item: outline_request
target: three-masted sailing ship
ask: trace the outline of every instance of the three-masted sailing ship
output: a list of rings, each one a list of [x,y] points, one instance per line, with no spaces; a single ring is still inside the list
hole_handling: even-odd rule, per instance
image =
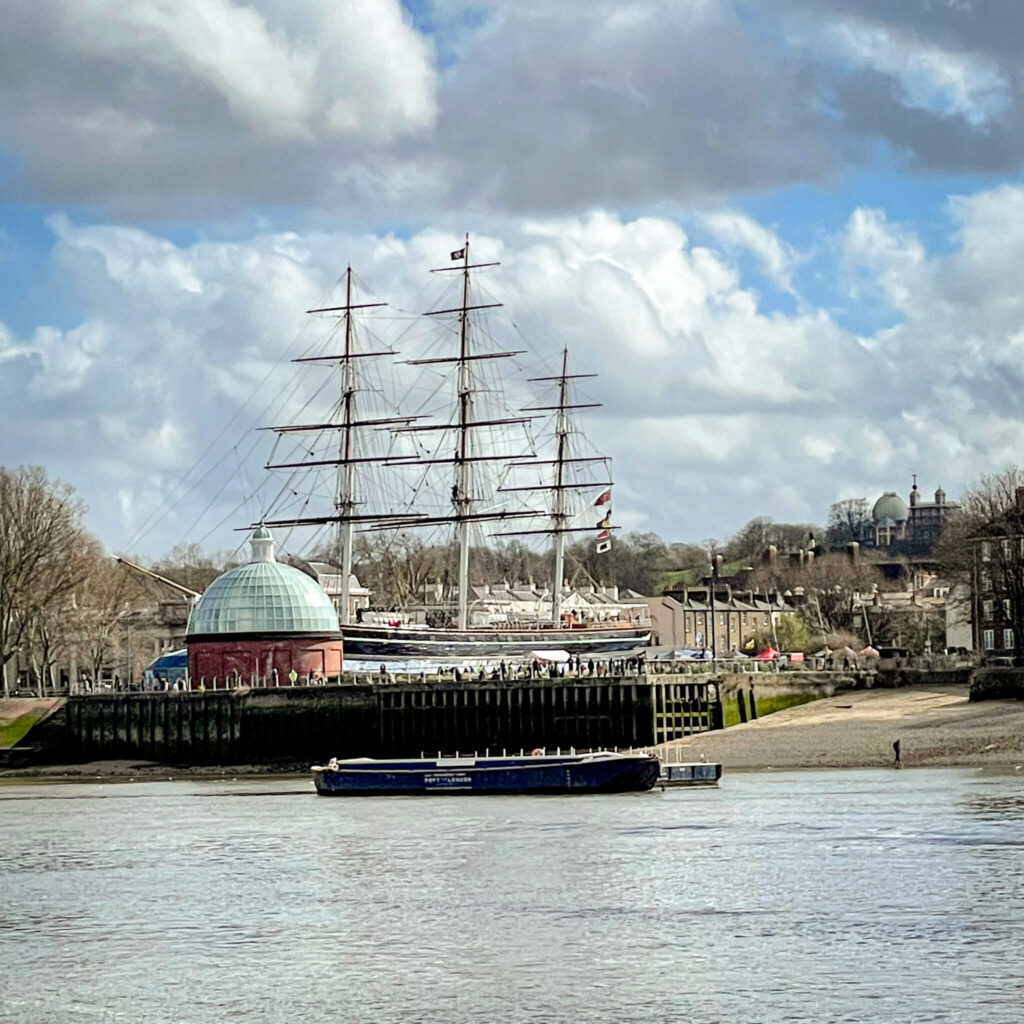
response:
[[[302,473],[330,474],[332,507],[321,514],[309,514],[306,500],[295,515],[276,515],[272,506],[255,525],[279,529],[317,527],[333,530],[341,577],[339,617],[345,658],[379,661],[494,659],[554,651],[588,657],[634,649],[650,641],[650,621],[633,607],[610,602],[597,609],[563,607],[566,543],[575,534],[591,534],[603,550],[610,538],[610,460],[577,452],[570,442],[575,433],[571,413],[598,404],[573,402],[572,383],[594,374],[569,374],[567,349],[562,351],[560,373],[526,379],[556,392],[550,404],[524,406],[518,415],[497,415],[485,406],[505,380],[484,375],[523,351],[488,351],[478,341],[479,315],[502,304],[476,301],[471,291],[472,272],[498,263],[472,263],[468,236],[463,247],[451,254],[451,265],[433,272],[459,274],[456,303],[425,314],[432,318],[448,317],[446,337],[456,351],[396,362],[397,351],[384,343],[369,348],[357,343],[356,317],[385,303],[354,303],[352,267],[345,272],[345,303],[307,311],[337,319],[333,352],[302,356],[294,362],[326,364],[336,369],[340,385],[330,415],[312,422],[265,428],[277,433],[275,448],[295,441],[294,455],[270,459],[266,469],[287,472],[290,481]],[[351,587],[356,531],[407,531],[453,527],[457,549],[457,580],[448,613],[411,609],[380,616],[352,612]],[[491,536],[550,537],[553,550],[552,584],[542,612],[494,621],[494,615],[475,614],[469,575],[473,531],[499,527]],[[446,419],[426,423],[432,402],[410,390],[405,402],[414,408],[393,415],[365,414],[360,407],[362,395],[379,390],[366,382],[365,368],[376,360],[412,367],[448,380]],[[372,502],[362,481],[382,473],[406,479],[406,490],[391,491],[390,503]],[[536,452],[529,426],[540,416],[553,419],[555,433],[545,459]],[[405,498],[431,493],[425,481],[447,470],[442,503],[435,485],[433,508]],[[525,508],[513,504],[528,495],[544,496]],[[297,496],[289,481],[280,493]],[[595,522],[580,523],[580,509]],[[500,430],[517,430],[512,440]]]

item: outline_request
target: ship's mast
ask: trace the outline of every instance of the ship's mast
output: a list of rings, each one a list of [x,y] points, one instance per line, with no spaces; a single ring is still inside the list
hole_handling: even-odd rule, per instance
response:
[[[472,366],[479,360],[513,357],[521,352],[478,353],[473,350],[469,316],[472,311],[500,307],[502,303],[470,304],[470,270],[499,265],[495,262],[471,264],[469,237],[467,233],[462,249],[452,253],[452,261],[461,261],[453,267],[438,268],[433,272],[456,271],[462,273],[461,306],[433,311],[429,315],[458,314],[459,332],[459,355],[452,359],[409,360],[410,364],[457,362],[457,387],[458,419],[454,427],[414,427],[409,429],[454,429],[456,433],[455,454],[453,460],[455,471],[451,498],[458,545],[458,594],[457,627],[462,631],[469,625],[469,560],[472,523],[487,520],[497,520],[541,513],[474,513],[473,463],[487,459],[508,460],[523,457],[519,455],[477,456],[471,433],[476,428],[529,422],[530,417],[478,420],[474,418],[474,397],[476,390]]]
[[[470,521],[465,517],[472,513],[472,463],[468,461],[470,454],[470,432],[467,426],[472,420],[473,399],[471,370],[469,360],[469,328],[468,317],[470,276],[469,269],[470,246],[467,233],[463,253],[462,309],[459,315],[460,331],[460,354],[458,373],[459,424],[457,447],[456,481],[453,493],[453,505],[458,521],[457,527],[459,551],[458,572],[458,629],[466,629],[468,624]]]
[[[570,401],[570,381],[596,377],[596,374],[568,374],[568,349],[563,348],[560,374],[556,376],[529,378],[533,382],[556,384],[558,389],[558,404],[553,406],[533,406],[522,410],[530,412],[555,412],[556,457],[551,460],[525,462],[512,464],[521,467],[550,465],[553,470],[550,483],[500,488],[504,491],[529,491],[548,490],[553,493],[550,513],[551,526],[547,528],[503,532],[495,536],[552,535],[554,540],[554,571],[552,602],[552,620],[556,625],[560,623],[566,537],[570,533],[593,532],[594,526],[570,526],[569,522],[573,517],[567,497],[570,491],[591,490],[611,486],[611,480],[578,482],[569,479],[571,467],[581,464],[602,463],[607,469],[608,459],[600,456],[588,457],[572,457],[569,438],[573,431],[569,413],[574,410],[599,407],[601,403],[574,403]]]
[[[346,270],[346,299],[343,313],[345,329],[343,358],[341,362],[342,376],[341,402],[344,428],[339,437],[339,464],[337,472],[337,490],[335,508],[341,518],[337,526],[338,536],[337,540],[341,553],[342,587],[340,623],[344,624],[350,622],[350,581],[353,557],[353,524],[350,517],[355,503],[354,465],[351,461],[353,438],[352,424],[355,400],[355,372],[352,347],[352,273],[350,264]]]
[[[536,457],[534,452],[478,453],[473,431],[479,428],[530,423],[531,416],[484,419],[476,419],[474,396],[479,392],[473,368],[478,362],[520,356],[521,351],[475,352],[469,313],[498,306],[502,303],[471,304],[471,271],[498,263],[471,263],[468,234],[463,248],[451,254],[453,266],[438,268],[433,272],[455,271],[462,274],[461,301],[457,307],[430,311],[426,316],[457,315],[459,327],[458,355],[405,360],[408,366],[455,364],[457,414],[454,421],[442,424],[417,424],[417,416],[400,416],[377,419],[358,419],[354,399],[359,390],[354,360],[368,356],[394,355],[393,351],[357,352],[353,343],[353,311],[384,303],[353,304],[351,267],[346,272],[346,298],[344,306],[320,308],[308,312],[340,314],[345,326],[343,351],[336,355],[301,358],[295,362],[334,362],[340,367],[342,380],[339,415],[336,421],[267,428],[279,433],[339,431],[336,458],[268,464],[267,469],[303,469],[332,465],[338,467],[333,514],[261,521],[266,527],[335,524],[341,554],[343,582],[342,624],[349,621],[348,598],[352,559],[352,540],[355,525],[370,531],[455,524],[458,544],[458,627],[465,630],[469,619],[469,573],[471,524],[547,515],[545,511],[476,511],[473,466],[477,462],[496,461],[508,463]],[[359,513],[355,471],[358,463],[384,462],[396,467],[450,464],[454,470],[451,498],[452,513],[437,516],[420,513]],[[382,428],[396,435],[439,430],[455,434],[451,456],[425,457],[411,454],[374,457],[360,455],[355,443],[358,427]]]
[[[359,503],[356,481],[356,468],[358,464],[375,463],[402,464],[410,459],[404,455],[364,456],[357,454],[356,436],[360,428],[388,428],[412,423],[416,418],[408,416],[358,419],[355,397],[360,390],[356,368],[356,359],[385,356],[392,357],[397,353],[390,349],[362,352],[356,350],[353,311],[383,306],[387,303],[352,303],[352,270],[350,265],[345,272],[345,303],[341,306],[315,308],[306,312],[339,314],[344,324],[342,351],[338,354],[298,358],[294,362],[336,363],[340,371],[341,384],[338,421],[266,428],[282,435],[303,432],[325,433],[338,430],[337,458],[268,464],[266,468],[299,470],[328,465],[337,466],[333,515],[262,521],[262,525],[280,527],[335,524],[336,530],[336,545],[340,554],[342,587],[339,621],[343,624],[351,621],[350,605],[354,523],[372,525],[386,522],[399,525],[415,522],[415,514],[396,513],[378,514],[356,514]]]
[[[561,378],[559,382],[559,406],[556,417],[557,456],[555,471],[555,486],[552,522],[555,532],[554,582],[552,600],[552,619],[555,624],[560,623],[560,614],[564,571],[565,525],[566,521],[565,504],[564,475],[568,441],[568,423],[566,409],[568,398],[567,348],[563,348]]]

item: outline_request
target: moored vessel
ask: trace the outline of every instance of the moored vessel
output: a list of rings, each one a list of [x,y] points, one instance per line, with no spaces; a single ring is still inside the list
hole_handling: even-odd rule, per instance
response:
[[[332,758],[327,765],[311,767],[317,794],[328,796],[458,794],[554,794],[644,792],[652,789],[657,782],[660,770],[659,758],[646,754],[598,751],[590,753],[550,754],[538,752],[516,756],[472,756],[385,760],[358,758],[343,760]]]
[[[367,414],[357,409],[357,396],[381,390],[360,378],[369,363],[398,355],[389,345],[359,346],[355,315],[384,304],[353,301],[352,270],[345,272],[345,303],[308,311],[339,320],[335,351],[307,354],[295,361],[337,369],[341,382],[338,396],[324,416],[270,428],[278,438],[266,469],[286,471],[285,483],[255,525],[256,529],[310,527],[332,531],[342,587],[337,609],[345,656],[371,660],[522,657],[549,647],[588,657],[631,650],[650,643],[648,610],[611,601],[597,608],[564,606],[566,543],[570,537],[590,534],[599,554],[612,544],[610,459],[579,448],[581,435],[569,419],[572,412],[599,404],[578,401],[571,390],[577,381],[594,375],[568,373],[568,353],[563,349],[558,372],[512,382],[493,369],[525,351],[494,350],[482,344],[488,330],[476,318],[502,304],[475,300],[470,291],[471,272],[497,263],[471,263],[468,235],[463,247],[450,255],[453,264],[433,271],[458,275],[458,300],[425,315],[450,319],[438,343],[421,358],[404,359],[402,364],[443,380],[436,393]],[[451,606],[409,607],[411,594],[383,621],[368,621],[352,609],[350,597],[356,530],[370,536],[451,527],[457,555],[457,579],[446,587]],[[473,598],[470,574],[472,531],[496,524],[505,528],[491,537],[550,537],[553,557],[551,579],[532,612],[487,612],[485,602]],[[307,473],[324,487],[332,471],[331,508],[315,513],[295,481]],[[501,405],[508,391],[522,399],[537,386],[555,395],[513,411]],[[545,441],[532,425],[545,417],[554,421]],[[538,491],[548,498],[525,507],[515,503]],[[414,495],[407,505],[396,500],[395,494]],[[439,466],[447,469],[439,487],[436,481]],[[440,422],[421,422],[439,411]]]
[[[663,788],[689,786],[716,786],[722,775],[722,765],[718,763],[701,761],[689,763],[682,762],[672,763],[663,763],[658,781],[658,785]]]

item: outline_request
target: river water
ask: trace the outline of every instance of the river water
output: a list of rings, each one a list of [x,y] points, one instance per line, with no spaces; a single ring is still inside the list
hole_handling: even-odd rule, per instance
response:
[[[1020,1022],[1024,1015],[1024,774],[942,770],[727,773],[718,789],[610,796],[318,799],[305,779],[0,786],[0,1020],[16,1022],[372,1022],[611,1024],[666,1022]]]

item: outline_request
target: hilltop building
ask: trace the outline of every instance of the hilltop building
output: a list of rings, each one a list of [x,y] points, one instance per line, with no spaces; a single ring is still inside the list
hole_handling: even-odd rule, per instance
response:
[[[945,493],[941,487],[936,489],[933,502],[923,501],[915,476],[907,504],[895,491],[884,492],[876,501],[871,512],[871,522],[863,525],[860,536],[855,538],[863,547],[881,549],[890,553],[911,556],[926,556],[932,554],[936,542],[948,520],[960,508],[957,503],[947,501]]]

